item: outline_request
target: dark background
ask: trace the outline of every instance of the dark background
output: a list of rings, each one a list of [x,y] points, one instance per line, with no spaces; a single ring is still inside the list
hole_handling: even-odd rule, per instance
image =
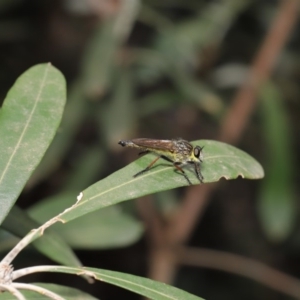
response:
[[[222,180],[207,196],[203,207],[184,245],[224,251],[256,260],[296,278],[300,276],[299,235],[299,170],[299,101],[300,47],[297,1],[251,1],[239,0],[217,1],[187,0],[165,1],[152,0],[141,1],[135,11],[135,2],[117,0],[73,1],[31,1],[12,0],[0,2],[0,93],[2,100],[18,76],[31,66],[44,62],[50,62],[64,74],[68,83],[68,102],[57,140],[32,178],[18,201],[19,206],[26,209],[47,197],[62,193],[68,180],[80,167],[79,163],[99,148],[99,163],[89,184],[101,179],[135,159],[136,153],[122,149],[117,144],[118,140],[138,137],[165,138],[182,137],[187,140],[220,139],[237,146],[256,158],[265,168],[266,175],[263,180],[255,181],[239,179],[232,181]],[[290,299],[289,295],[276,290],[281,282],[280,277],[272,277],[275,290],[267,287],[259,277],[253,280],[220,269],[191,262],[188,266],[183,263],[178,266],[173,278],[165,278],[169,283],[206,299]],[[83,265],[119,271],[147,277],[149,273],[149,253],[155,252],[155,242],[146,234],[130,246],[112,249],[77,250]],[[82,289],[102,299],[140,299],[140,297],[124,290],[99,282],[90,286],[79,278],[51,274],[28,277],[28,281],[61,282]],[[168,198],[170,215],[186,200],[189,187],[152,197],[152,201],[159,204]],[[28,250],[15,261],[15,268],[52,263],[33,250]],[[124,207],[138,218],[145,221],[144,212],[131,201]],[[272,28],[278,25],[278,31],[268,43]],[[244,110],[248,103],[253,103],[252,108]],[[247,93],[241,93],[248,81]],[[249,71],[258,82],[248,77]],[[167,221],[168,214],[161,213]],[[290,27],[284,28],[292,20]],[[274,49],[279,51],[273,56]]]

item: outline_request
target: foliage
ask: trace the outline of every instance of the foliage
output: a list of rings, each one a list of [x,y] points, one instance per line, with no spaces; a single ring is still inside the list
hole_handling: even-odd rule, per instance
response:
[[[42,61],[50,61],[66,76],[68,87],[67,102],[62,101],[66,94],[65,82],[60,72],[50,65],[38,65],[31,69],[35,74],[26,72],[17,81],[20,89],[11,88],[0,111],[0,186],[1,254],[13,248],[17,236],[23,238],[30,230],[56,218],[62,211],[61,220],[74,220],[65,224],[57,222],[45,231],[43,238],[36,239],[42,231],[32,237],[32,244],[43,254],[60,264],[81,268],[81,264],[71,248],[76,249],[85,265],[92,260],[101,267],[146,276],[145,269],[153,266],[153,250],[160,251],[157,240],[152,240],[158,220],[167,234],[180,230],[194,217],[193,223],[181,246],[194,245],[227,250],[277,266],[292,274],[300,273],[295,261],[300,246],[297,197],[299,193],[297,165],[299,118],[298,42],[297,27],[292,35],[283,31],[298,9],[289,9],[274,39],[269,39],[269,30],[276,27],[276,19],[283,9],[295,1],[261,1],[239,0],[217,1],[192,0],[98,1],[30,1],[11,0],[1,2],[0,90],[3,99],[17,77],[29,67]],[[188,187],[183,177],[175,172],[174,168],[159,161],[150,172],[133,180],[132,175],[147,165],[153,158],[150,154],[136,160],[135,151],[123,149],[117,144],[118,139],[147,137],[167,139],[181,137],[203,146],[205,157],[202,166],[205,184],[200,187],[191,167],[184,167],[195,186]],[[272,292],[285,282],[274,275],[270,290],[245,288],[238,278],[196,269],[182,268],[184,263],[176,261],[176,270],[170,270],[170,283],[175,278],[176,286],[205,298],[258,299],[279,297]],[[246,116],[239,111],[232,117],[230,131],[241,130],[236,145],[245,152],[218,142],[228,112],[234,111],[236,92],[249,81],[248,91],[259,103],[239,99],[243,107],[253,106]],[[35,265],[40,258],[30,249],[20,255],[16,263]],[[252,77],[261,84],[259,95],[252,90],[251,74],[256,56],[263,49],[259,67]],[[262,177],[262,167],[244,152],[249,153],[264,165],[266,172],[264,180],[221,180],[219,184],[206,184],[221,179]],[[273,60],[277,63],[274,71],[261,78],[259,71]],[[276,42],[284,33],[286,42],[292,41],[275,55]],[[197,213],[191,210],[185,215],[187,197],[202,209]],[[224,157],[217,161],[210,160],[213,152]],[[126,201],[143,195],[150,195],[138,202]],[[225,157],[226,151],[237,151],[232,158]],[[211,187],[218,187],[209,197],[206,191]],[[240,126],[240,115],[245,119],[245,127]],[[43,86],[43,79],[46,73],[50,80]],[[266,286],[261,274],[255,277]],[[76,205],[76,198],[81,192],[83,196]],[[107,292],[100,289],[100,299]],[[147,204],[150,197],[153,203],[151,208]],[[175,245],[170,253],[178,253]],[[237,156],[250,159],[238,161]],[[37,113],[48,120],[38,119]],[[288,285],[286,290],[297,291]],[[145,233],[147,244],[141,238]],[[270,41],[267,48],[263,41]]]
[[[2,171],[0,187],[4,196],[2,203],[2,213],[6,213],[5,207],[11,208],[24,187],[24,182],[33,171],[32,165],[44,152],[51,140],[52,132],[57,129],[65,99],[65,92],[60,92],[64,87],[64,81],[61,74],[49,64],[35,66],[23,74],[16,82],[9,92],[2,109],[0,118],[2,133]],[[28,244],[42,235],[45,229],[58,221],[65,222],[110,205],[147,194],[186,185],[186,181],[171,170],[168,165],[133,179],[129,174],[135,173],[143,164],[147,163],[148,158],[141,158],[127,167],[114,173],[80,193],[76,203],[48,221],[37,230],[31,232],[4,258],[0,264],[3,273],[8,272],[13,280],[22,276],[22,270],[12,271],[7,271],[7,267],[18,253]],[[77,268],[55,267],[33,267],[34,272],[43,270],[85,275],[117,285],[153,299],[201,299],[167,285],[139,277],[97,269],[81,269],[80,264],[65,241],[58,236],[64,232],[58,229],[55,234],[47,233],[40,243],[35,242],[37,249],[62,264],[79,266]],[[223,143],[211,141],[198,141],[194,144],[200,144],[205,147],[205,160],[202,171],[206,182],[218,181],[222,176],[228,179],[240,176],[248,178],[259,178],[263,176],[262,167],[250,156],[242,151]],[[18,208],[14,208],[5,223],[6,229],[20,234],[38,224]],[[115,230],[111,233],[117,241],[122,244],[122,235],[138,229],[136,224],[120,214],[113,214],[109,216],[107,209],[101,219],[107,215],[111,218],[119,219]],[[8,284],[6,275],[1,280],[2,289],[9,291],[11,287],[17,289],[30,289],[54,298],[50,291],[46,293],[42,288],[26,285],[21,287],[16,283]],[[31,215],[36,215],[36,219],[43,220],[42,213],[49,215],[49,211],[53,212],[54,202],[45,202],[40,209],[31,209]],[[82,219],[80,223],[73,222],[69,227],[68,236],[72,235],[72,229],[74,238],[82,231],[83,237],[89,228],[81,225]],[[111,239],[104,228],[102,239]],[[16,138],[8,138],[8,131],[14,131]],[[116,236],[117,229],[127,228],[121,235]],[[84,238],[80,240],[79,247],[87,246]],[[56,204],[61,208],[65,203],[56,200]],[[127,236],[123,241],[125,245],[132,237]],[[63,196],[61,200],[72,196],[72,192]],[[93,242],[92,247],[103,247],[103,243],[99,245]],[[16,231],[16,219],[19,226],[23,230]],[[29,268],[24,274],[32,273]],[[111,240],[109,245],[116,246]],[[140,230],[133,236],[139,236]],[[90,217],[91,225],[95,222]],[[36,87],[32,93],[32,86]],[[22,118],[18,112],[22,112]],[[109,229],[113,225],[107,225]]]

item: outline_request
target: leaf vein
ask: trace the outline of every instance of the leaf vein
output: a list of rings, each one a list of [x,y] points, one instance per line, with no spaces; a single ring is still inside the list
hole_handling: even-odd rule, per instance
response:
[[[28,119],[25,125],[18,141],[4,169],[0,178],[0,185],[3,180],[10,166],[13,159],[17,152],[18,147],[19,148],[22,141],[32,118],[36,109],[38,103],[44,86],[46,81],[47,75],[49,70],[50,64],[48,64],[47,68],[45,71],[43,78],[41,82],[41,85],[35,100],[34,105],[32,109]]]

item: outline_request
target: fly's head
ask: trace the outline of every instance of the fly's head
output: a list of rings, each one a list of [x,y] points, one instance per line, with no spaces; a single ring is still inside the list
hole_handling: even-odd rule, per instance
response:
[[[200,163],[203,162],[203,148],[205,147],[195,146],[193,149],[193,161]]]

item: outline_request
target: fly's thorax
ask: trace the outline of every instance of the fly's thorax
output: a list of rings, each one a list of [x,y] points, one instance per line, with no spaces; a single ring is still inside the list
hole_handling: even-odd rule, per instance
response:
[[[181,139],[174,139],[176,140],[172,140],[173,144],[173,153],[174,159],[173,157],[174,162],[178,162],[184,164],[189,162],[193,153],[193,147],[188,141]]]
[[[193,150],[193,146],[187,141],[182,139],[175,139],[177,140],[173,140],[174,146],[174,152],[182,154],[184,156],[189,156],[191,155]]]

